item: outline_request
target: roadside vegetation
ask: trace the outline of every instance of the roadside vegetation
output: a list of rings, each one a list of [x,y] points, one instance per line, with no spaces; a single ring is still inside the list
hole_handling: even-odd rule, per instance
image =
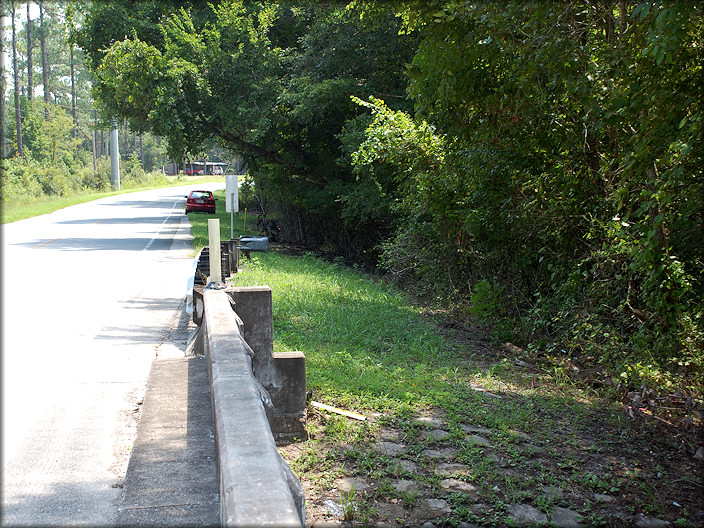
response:
[[[0,203],[3,224],[111,194],[114,190],[111,184],[111,131],[117,129],[121,175],[120,192],[177,184],[183,176],[169,177],[164,174],[164,167],[176,160],[180,167],[194,158],[167,155],[166,141],[142,127],[129,127],[124,119],[102,114],[92,92],[94,81],[85,53],[76,45],[77,32],[84,22],[86,11],[80,2],[5,2],[0,5],[0,14],[5,25],[0,34],[0,48],[9,60],[3,61],[0,73]],[[234,160],[217,145],[211,142],[198,152],[198,158],[213,161]]]
[[[694,430],[683,426],[692,417],[683,405],[663,423],[614,402],[614,389],[597,390],[561,360],[547,361],[517,347],[494,342],[479,324],[459,324],[445,313],[415,303],[389,283],[357,270],[304,253],[293,256],[275,245],[270,253],[254,255],[232,281],[234,285],[269,285],[273,290],[275,351],[300,350],[306,354],[307,382],[313,400],[366,415],[364,422],[309,407],[309,440],[283,448],[282,452],[306,487],[309,522],[370,525],[383,521],[399,527],[433,521],[437,526],[471,522],[481,526],[504,526],[519,522],[526,506],[547,523],[556,513],[578,516],[589,526],[629,526],[644,517],[670,521],[673,526],[699,526],[704,520],[700,463],[691,456],[698,443]]]
[[[545,523],[581,519],[585,526],[631,526],[640,521],[667,521],[672,526],[699,526],[704,520],[702,465],[694,456],[701,441],[701,408],[694,407],[695,400],[683,396],[669,400],[667,414],[654,415],[642,408],[620,404],[622,388],[582,373],[567,358],[536,353],[496,339],[490,328],[475,316],[459,320],[452,312],[411,297],[382,276],[297,246],[273,243],[268,253],[241,259],[241,271],[230,280],[234,286],[267,285],[272,288],[274,316],[274,347],[276,351],[301,350],[306,356],[307,382],[311,400],[365,415],[363,422],[308,406],[308,440],[281,448],[281,452],[305,486],[309,525],[365,526],[386,523],[391,526],[417,526],[429,520],[437,526],[455,526],[464,521],[479,526],[524,525],[527,514]],[[196,250],[207,242],[207,214],[191,214]],[[235,236],[257,234],[256,219],[249,214],[245,230],[243,208],[236,217]],[[216,193],[222,240],[229,238],[229,214],[224,211],[224,192]]]

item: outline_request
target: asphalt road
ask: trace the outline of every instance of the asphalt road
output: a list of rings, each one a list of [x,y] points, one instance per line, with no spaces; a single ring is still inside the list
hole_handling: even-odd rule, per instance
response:
[[[150,367],[157,355],[183,353],[169,338],[183,312],[187,280],[192,271],[190,224],[183,212],[188,186],[120,195],[60,210],[55,213],[2,226],[2,299],[2,526],[57,525],[107,526],[116,524],[120,494]],[[224,188],[224,184],[198,185],[206,189]]]

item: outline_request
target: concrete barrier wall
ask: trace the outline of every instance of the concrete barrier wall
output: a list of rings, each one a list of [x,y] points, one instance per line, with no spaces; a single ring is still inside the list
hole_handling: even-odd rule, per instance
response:
[[[271,396],[274,408],[274,420],[272,429],[276,442],[282,444],[308,439],[305,427],[306,415],[306,396],[305,355],[300,351],[273,352],[273,327],[272,292],[268,286],[255,286],[253,287],[233,287],[225,290],[233,302],[233,308],[243,324],[243,337],[253,351],[252,366],[254,375]]]
[[[242,335],[241,330],[247,327],[233,310],[234,301],[227,291],[205,288],[202,292],[202,317],[200,333],[201,347],[207,358],[212,392],[222,525],[239,527],[266,526],[298,527],[305,526],[305,502],[301,484],[278,452],[272,428],[276,422],[276,410],[268,392],[254,375],[252,361],[255,354]]]

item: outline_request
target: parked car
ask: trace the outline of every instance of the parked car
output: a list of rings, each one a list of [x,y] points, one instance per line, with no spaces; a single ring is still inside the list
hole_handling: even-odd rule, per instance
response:
[[[185,197],[187,198],[185,210],[185,214],[192,212],[203,212],[215,214],[216,209],[215,199],[211,191],[195,190]]]
[[[201,169],[187,168],[185,170],[185,174],[188,175],[199,175],[202,171]]]

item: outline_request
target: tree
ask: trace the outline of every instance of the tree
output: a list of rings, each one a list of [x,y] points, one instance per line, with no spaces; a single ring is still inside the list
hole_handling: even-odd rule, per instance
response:
[[[409,69],[409,92],[414,101],[416,122],[392,114],[376,101],[371,105],[377,116],[356,156],[359,169],[374,170],[393,165],[408,191],[402,200],[403,228],[385,245],[383,258],[390,269],[407,274],[414,282],[437,288],[456,301],[495,308],[491,315],[529,321],[524,334],[505,335],[506,340],[553,337],[549,345],[606,361],[617,357],[616,367],[635,376],[625,363],[656,362],[658,369],[699,371],[704,363],[699,351],[703,340],[704,240],[693,233],[703,233],[702,137],[702,7],[695,3],[645,2],[633,6],[574,1],[566,3],[406,3],[406,29],[423,36]],[[422,151],[422,137],[415,134],[424,118],[442,141],[442,162],[426,171],[405,153]],[[428,269],[444,270],[433,274],[431,285],[426,279]]]
[[[71,111],[74,125],[72,131],[72,136],[75,140],[76,135],[77,119],[77,112],[75,80],[74,51],[74,47],[72,43],[70,43],[70,62],[71,96]]]
[[[7,143],[6,120],[6,107],[5,98],[6,90],[5,69],[3,66],[0,70],[0,154],[4,159],[8,154]],[[4,57],[5,50],[4,31],[4,27],[0,27],[0,52]],[[0,7],[0,16],[5,16],[4,7]]]
[[[17,151],[20,157],[23,156],[22,133],[22,124],[20,107],[19,86],[19,74],[17,60],[16,31],[16,19],[15,2],[12,0],[11,5],[12,12],[11,16],[12,24],[12,41],[13,63],[14,85],[15,116]]]
[[[27,53],[27,92],[29,101],[33,100],[34,94],[33,69],[32,54],[32,33],[31,29],[32,27],[30,13],[30,2],[28,1],[26,5],[27,13],[26,31]]]
[[[206,142],[216,139],[243,156],[258,180],[257,188],[268,194],[270,204],[278,203],[281,214],[290,216],[298,239],[337,246],[344,252],[360,252],[382,226],[381,215],[371,215],[362,223],[342,218],[340,207],[356,208],[362,195],[352,190],[357,179],[343,153],[344,146],[359,129],[349,125],[361,112],[348,96],[383,95],[404,104],[403,64],[411,59],[412,47],[406,43],[413,38],[399,34],[399,24],[392,11],[372,24],[361,23],[357,14],[343,5],[285,2],[275,5],[236,2],[169,10],[169,4],[158,4],[165,11],[156,16],[153,6],[134,6],[129,1],[95,5],[79,38],[98,79],[94,90],[104,116],[117,115],[126,119],[133,130],[146,123],[153,132],[168,139],[170,155],[181,161],[197,154]],[[118,23],[114,23],[117,12],[122,13]],[[160,23],[144,24],[156,18]]]
[[[45,24],[44,17],[45,10],[44,5],[44,0],[40,0],[39,4],[40,14],[40,42],[42,62],[42,71],[43,93],[44,102],[47,108],[50,101],[49,75],[50,75],[46,42],[47,38],[47,28]],[[48,119],[48,112],[47,110],[46,118]]]

